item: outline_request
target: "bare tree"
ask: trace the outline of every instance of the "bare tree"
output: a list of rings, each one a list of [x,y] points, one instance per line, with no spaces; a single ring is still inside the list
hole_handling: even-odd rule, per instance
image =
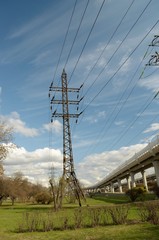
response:
[[[51,193],[53,198],[53,202],[55,211],[56,211],[62,207],[63,198],[65,193],[65,181],[63,177],[57,178],[55,178],[55,170],[53,166],[51,169],[51,175],[49,180]]]
[[[9,143],[12,139],[12,128],[10,128],[7,126],[6,125],[4,122],[1,122],[0,125],[0,175],[4,174],[3,173],[2,160],[4,160],[6,158],[9,148],[7,145],[7,143]]]

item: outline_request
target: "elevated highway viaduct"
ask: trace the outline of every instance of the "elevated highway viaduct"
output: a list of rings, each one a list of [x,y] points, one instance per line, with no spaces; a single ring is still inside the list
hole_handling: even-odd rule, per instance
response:
[[[87,191],[89,192],[94,191],[98,191],[102,189],[108,190],[109,188],[109,191],[114,192],[114,187],[118,185],[119,192],[123,192],[122,186],[122,182],[126,180],[127,188],[129,189],[136,186],[136,181],[135,177],[138,173],[142,173],[143,184],[148,192],[148,186],[147,181],[146,170],[152,167],[154,168],[154,172],[155,172],[154,176],[158,186],[159,186],[159,136],[158,136],[144,148],[129,159],[113,171],[102,180],[93,185],[89,187],[87,187]]]

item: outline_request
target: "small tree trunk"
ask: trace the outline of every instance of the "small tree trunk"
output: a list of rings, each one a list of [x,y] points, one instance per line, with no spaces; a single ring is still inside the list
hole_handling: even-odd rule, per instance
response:
[[[11,198],[12,206],[14,206],[15,198],[13,197],[9,197]]]
[[[52,180],[49,181],[51,188],[51,190],[53,198],[53,202],[55,211],[57,211],[57,206],[56,197],[55,188],[53,184]]]
[[[2,205],[4,196],[0,196],[0,207]]]

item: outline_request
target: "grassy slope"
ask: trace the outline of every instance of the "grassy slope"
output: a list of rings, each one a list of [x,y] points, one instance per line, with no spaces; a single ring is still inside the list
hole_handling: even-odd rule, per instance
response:
[[[141,240],[155,240],[159,239],[159,227],[147,223],[141,224],[128,225],[112,226],[91,228],[85,229],[71,230],[59,231],[55,231],[43,233],[15,233],[15,229],[17,228],[17,222],[21,221],[22,217],[22,213],[28,211],[33,211],[37,210],[40,211],[44,211],[51,208],[51,206],[41,206],[29,205],[17,204],[13,207],[9,206],[4,206],[6,205],[0,207],[0,240],[43,240],[45,239],[50,240],[54,239],[59,240],[105,240],[114,240],[112,239],[121,240],[132,240],[130,239],[136,240],[140,239]],[[104,205],[108,204],[106,200],[101,199],[99,200],[89,199],[87,203],[91,206],[94,205]],[[133,206],[130,213],[130,219],[136,219],[137,217],[136,210]],[[72,207],[73,208],[76,206],[70,206],[66,205],[66,211],[70,212]],[[111,204],[110,198],[108,200],[109,204]],[[114,204],[114,199],[112,201]]]

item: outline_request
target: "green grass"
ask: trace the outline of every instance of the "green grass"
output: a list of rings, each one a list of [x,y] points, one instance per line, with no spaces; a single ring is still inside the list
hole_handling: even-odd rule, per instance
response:
[[[111,195],[110,196],[108,195],[109,196],[105,195],[97,194],[93,196],[93,199],[100,201],[100,203],[102,202],[112,204],[120,204],[127,203],[129,202],[129,198],[125,195],[117,196],[119,195],[115,194],[113,195],[115,196]]]
[[[106,195],[108,194],[96,194],[92,196],[92,198],[100,201],[101,203],[102,201],[106,203],[117,204],[129,203],[130,201],[129,197],[124,194],[120,195],[116,193],[117,194]],[[144,201],[153,200],[156,198],[154,194],[151,194],[147,193],[145,194],[144,195]],[[137,200],[140,201],[140,199]]]
[[[16,203],[13,207],[7,203],[8,204],[3,204],[0,208],[0,240],[46,240],[54,240],[52,239],[61,240],[122,240],[150,240],[148,239],[155,240],[159,239],[159,227],[148,223],[144,223],[121,225],[112,225],[104,227],[87,228],[83,229],[69,230],[59,231],[59,230],[47,232],[16,233],[15,231],[17,228],[19,222],[23,219],[22,217],[25,212],[46,212],[52,209],[51,205],[40,205],[24,204]],[[99,198],[95,199],[89,198],[86,203],[90,206],[105,206],[119,203],[124,202],[124,199],[121,197],[112,198],[112,197],[104,199],[104,197]],[[135,220],[139,219],[136,206],[135,204],[131,206],[129,214],[129,220]],[[62,212],[66,215],[72,214],[73,209],[79,207],[75,204],[65,204]]]
[[[158,226],[154,226],[149,224],[139,224],[137,225],[122,225],[118,226],[100,227],[84,229],[70,230],[61,231],[57,231],[42,233],[38,232],[28,233],[16,233],[6,230],[8,231],[1,231],[0,234],[0,240],[50,240],[54,239],[59,240],[115,240],[140,240],[150,240],[148,239],[154,240],[158,240],[159,233],[159,229]]]

